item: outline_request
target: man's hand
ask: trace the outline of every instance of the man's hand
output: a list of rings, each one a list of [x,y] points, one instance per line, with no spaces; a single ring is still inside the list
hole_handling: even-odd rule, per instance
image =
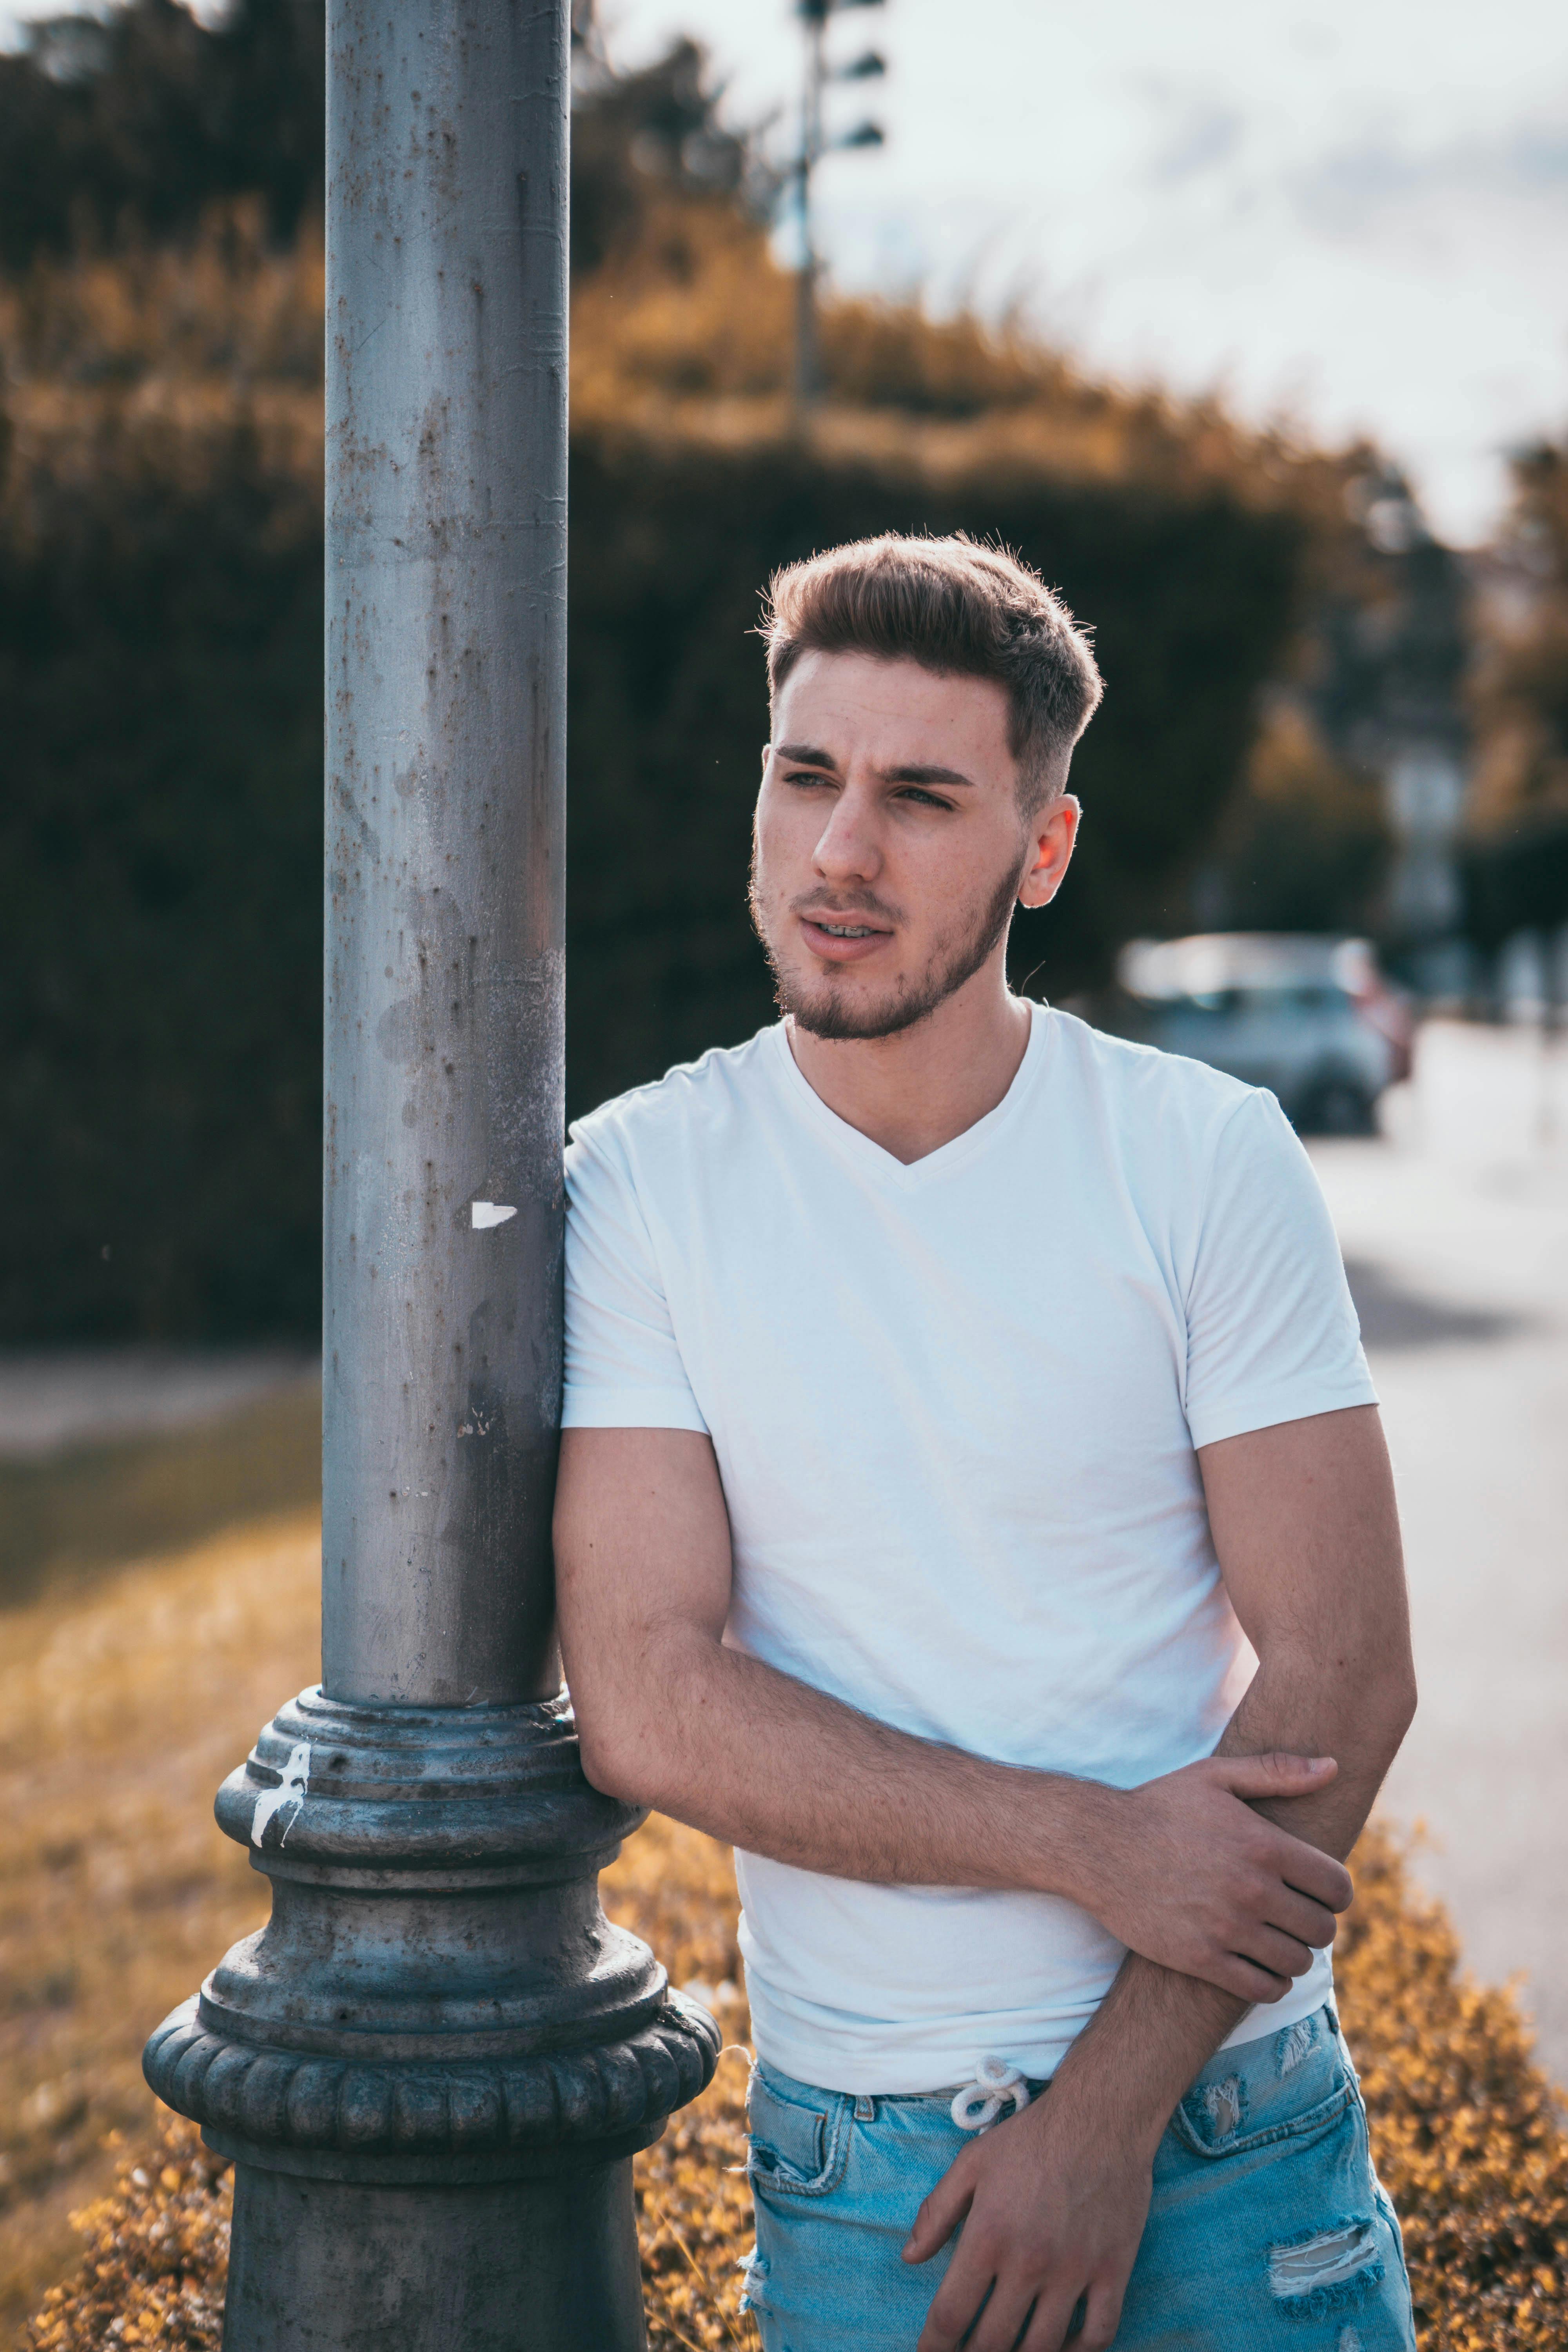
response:
[[[1289,1819],[1333,1855],[1349,1852],[1415,1706],[1404,1588],[1391,1477],[1374,1409],[1361,1408],[1217,1442],[1200,1454],[1217,1549],[1236,1611],[1260,1659],[1260,1669],[1226,1732],[1220,1757],[1129,1793],[1121,1803],[1145,1811],[1133,1839],[1163,1838],[1177,1871],[1203,1804],[1289,1806]],[[1198,1979],[1207,1968],[1174,1972],[1132,1952],[1039,2101],[960,2153],[919,2213],[905,2259],[928,2260],[962,2223],[959,2242],[920,2340],[919,2352],[952,2352],[990,2294],[965,2352],[1010,2352],[1023,2327],[1024,2352],[1060,2352],[1076,2303],[1087,2300],[1083,2352],[1110,2345],[1147,2214],[1153,2155],[1169,2113],[1256,1994],[1231,1995]],[[1290,1783],[1297,1754],[1332,1745],[1341,1763],[1310,1785]],[[1300,1887],[1300,1843],[1263,1862]],[[1131,1917],[1114,1931],[1150,1946],[1158,1938]],[[1121,1865],[1108,1853],[1103,1875],[1113,1881]]]
[[[1211,1758],[1128,1791],[1095,1860],[1094,1876],[1079,1899],[1120,1940],[1146,1958],[1255,2003],[1277,2001],[1335,1935],[1335,1916],[1353,1899],[1351,1875],[1337,1860],[1252,1811],[1250,1801],[1307,1797],[1328,1787],[1338,1772],[1332,1758],[1309,1759],[1279,1751]]]
[[[1163,2120],[1090,2105],[1066,2066],[1050,2088],[1027,2108],[964,2147],[921,2206],[904,2252],[905,2262],[922,2263],[938,2252],[961,2222],[962,2235],[919,2339],[920,2352],[1060,2352],[1077,2305],[1087,2304],[1082,2332],[1072,2338],[1073,2352],[1101,2352],[1112,2344],[1150,2206],[1152,2157]]]

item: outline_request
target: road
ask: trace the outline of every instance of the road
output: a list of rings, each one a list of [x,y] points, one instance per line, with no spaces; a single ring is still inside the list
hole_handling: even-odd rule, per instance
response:
[[[1568,1046],[1549,1063],[1532,1033],[1435,1023],[1423,1031],[1414,1083],[1386,1098],[1382,1139],[1314,1142],[1311,1150],[1340,1232],[1395,1461],[1410,1575],[1421,1708],[1384,1792],[1385,1812],[1428,1833],[1417,1874],[1449,1904],[1472,1971],[1488,1982],[1521,1976],[1547,2070],[1568,2084]]]

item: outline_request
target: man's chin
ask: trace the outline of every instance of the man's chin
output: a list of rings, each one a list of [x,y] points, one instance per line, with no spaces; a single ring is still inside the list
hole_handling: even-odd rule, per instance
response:
[[[872,1041],[897,1034],[927,1016],[933,1008],[925,993],[904,987],[852,985],[816,982],[802,986],[779,986],[780,1009],[804,1032],[826,1041]]]

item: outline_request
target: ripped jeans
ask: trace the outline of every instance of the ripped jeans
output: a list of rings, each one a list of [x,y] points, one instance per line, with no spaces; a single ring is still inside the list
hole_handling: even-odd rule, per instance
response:
[[[1415,2352],[1411,2301],[1397,2221],[1372,2166],[1360,2085],[1331,2006],[1294,2024],[1215,2055],[1176,2109],[1155,2158],[1152,2206],[1115,2341],[1122,2352]],[[918,2207],[967,2140],[951,2114],[952,2095],[860,2097],[813,2089],[759,2063],[752,2074],[748,2101],[757,2243],[748,2266],[746,2302],[758,2319],[765,2352],[912,2352],[949,2253],[907,2267],[900,2253]]]

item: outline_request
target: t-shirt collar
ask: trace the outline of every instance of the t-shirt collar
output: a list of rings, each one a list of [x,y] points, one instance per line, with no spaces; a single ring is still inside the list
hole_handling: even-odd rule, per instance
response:
[[[791,1105],[842,1155],[872,1179],[909,1191],[949,1174],[991,1147],[1013,1120],[1043,1073],[1054,1026],[1049,1007],[1026,999],[1032,1020],[1024,1055],[1004,1097],[991,1109],[953,1139],[907,1165],[840,1117],[817,1094],[796,1064],[784,1020],[765,1033],[773,1047],[775,1072]]]

